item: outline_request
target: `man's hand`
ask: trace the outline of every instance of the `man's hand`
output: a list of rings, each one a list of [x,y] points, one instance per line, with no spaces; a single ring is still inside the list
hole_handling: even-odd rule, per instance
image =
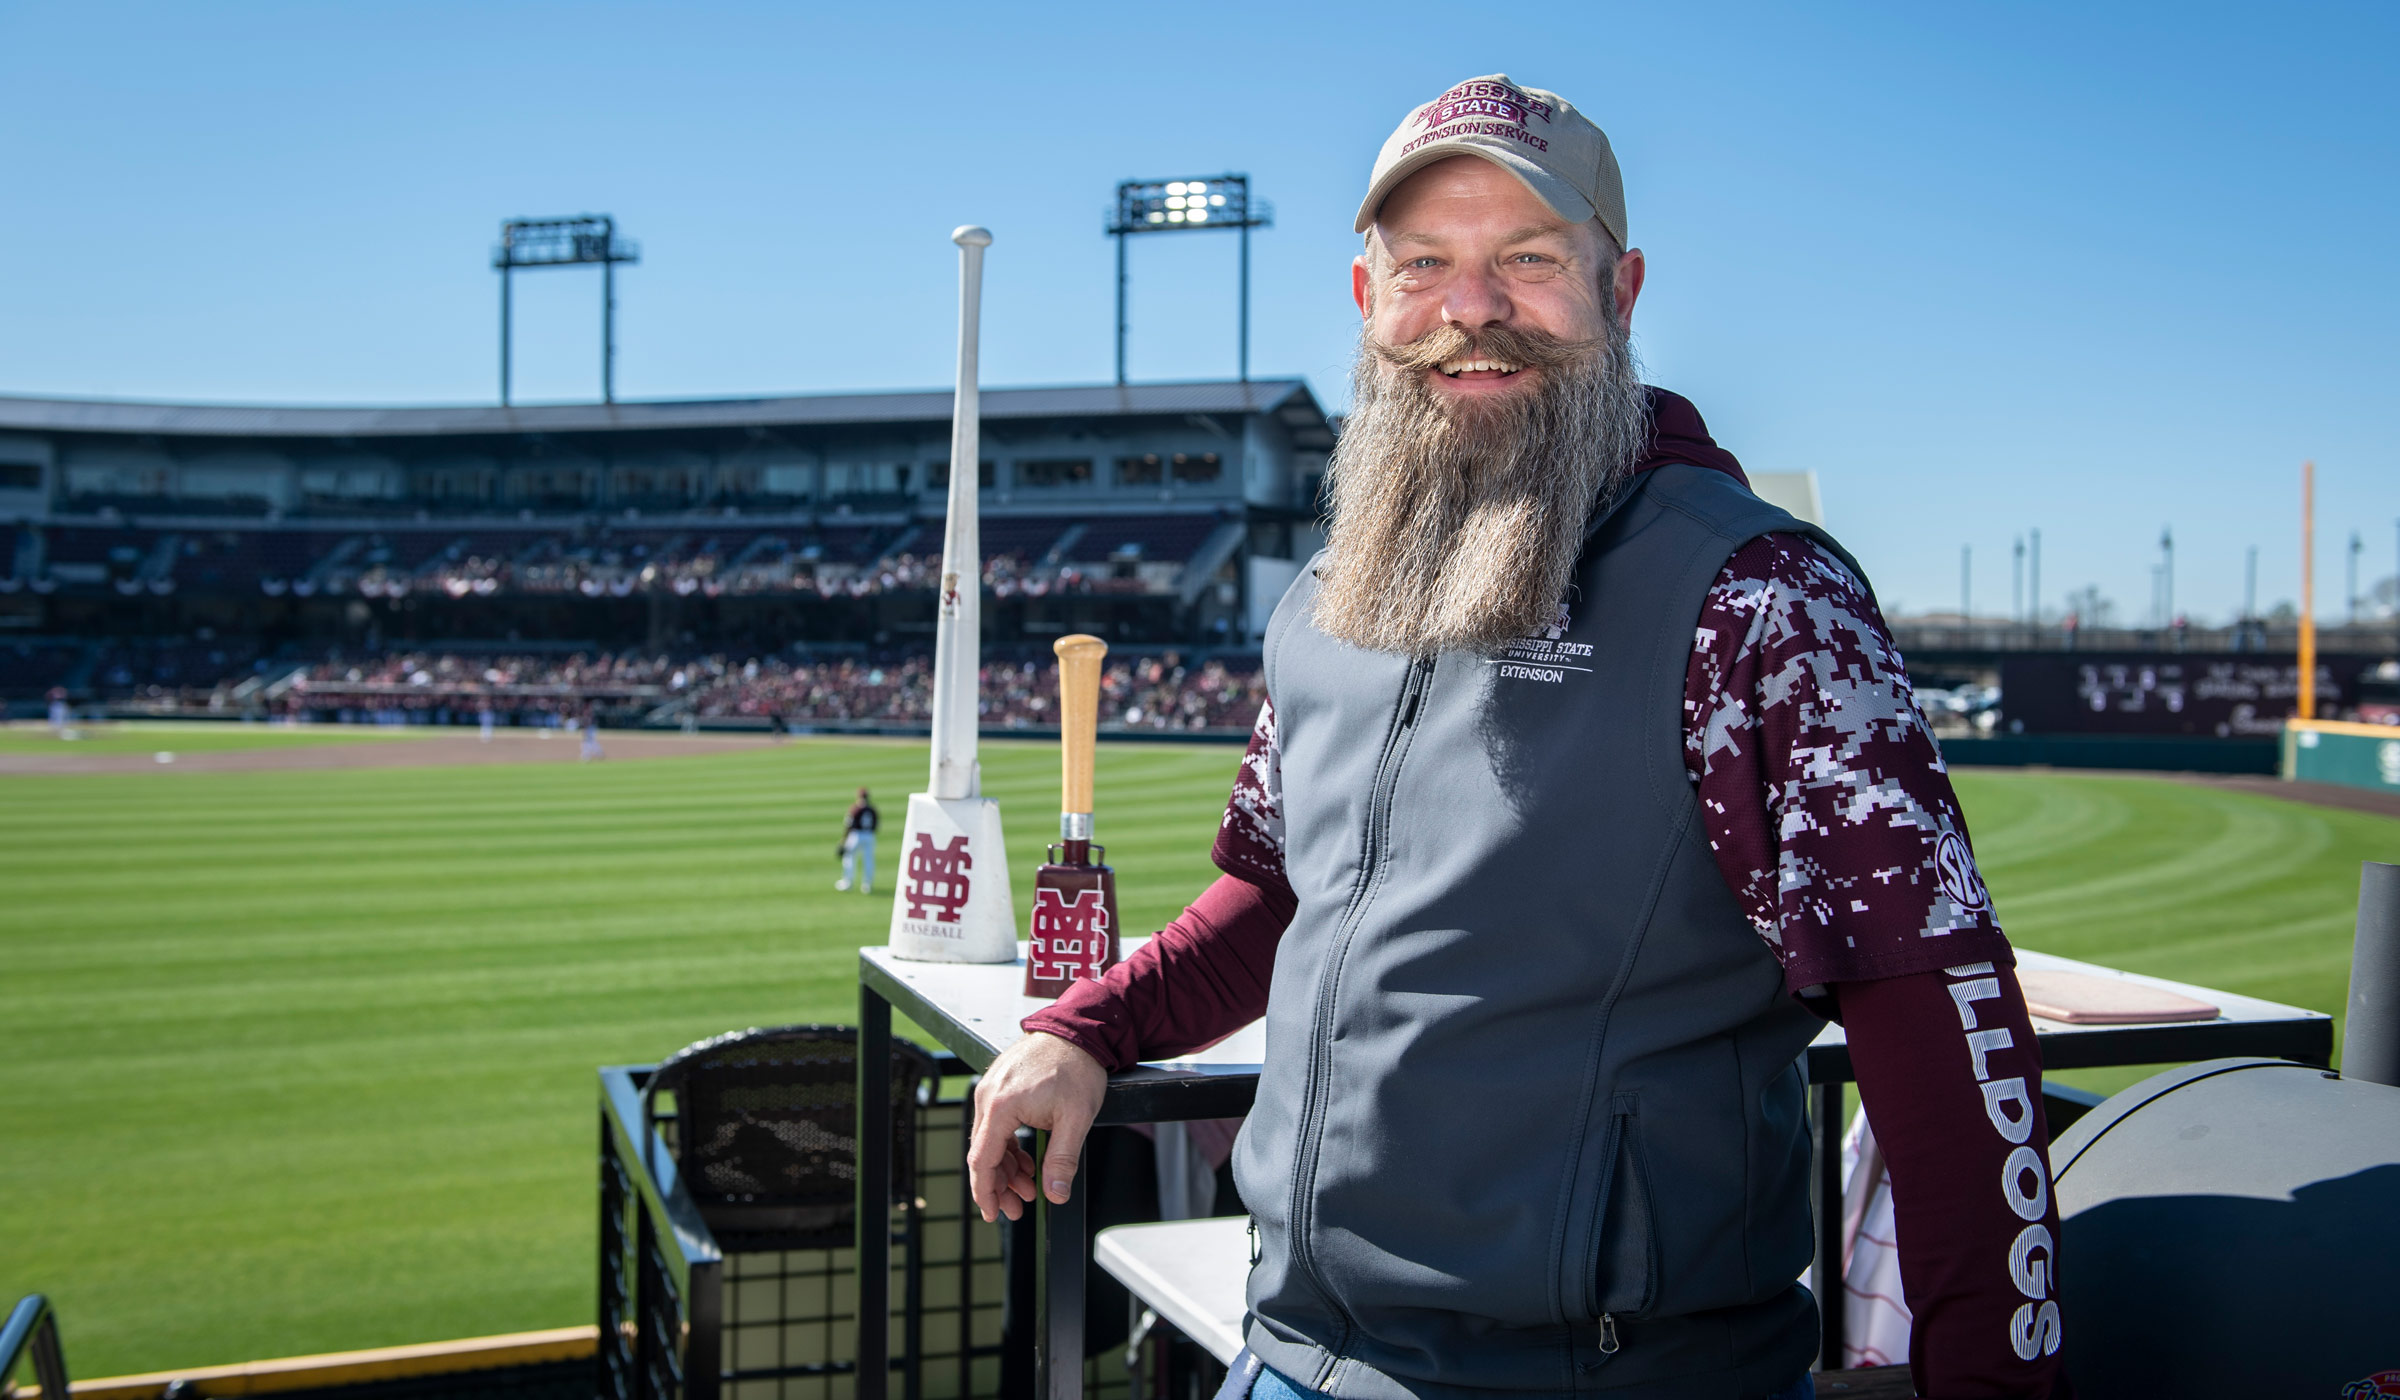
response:
[[[1084,1141],[1104,1097],[1107,1074],[1099,1062],[1083,1050],[1053,1035],[1031,1032],[996,1059],[977,1086],[974,1127],[966,1164],[972,1196],[987,1224],[1003,1214],[1016,1221],[1036,1196],[1035,1162],[1014,1137],[1020,1126],[1045,1130],[1051,1135],[1040,1172],[1048,1197],[1055,1205],[1066,1202]]]

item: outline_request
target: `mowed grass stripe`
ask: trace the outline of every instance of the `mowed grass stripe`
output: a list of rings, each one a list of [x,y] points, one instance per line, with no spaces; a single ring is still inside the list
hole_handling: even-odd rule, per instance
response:
[[[921,744],[800,742],[746,753],[611,764],[49,778],[11,781],[0,815],[0,937],[13,969],[0,994],[13,1052],[0,1067],[14,1150],[0,1160],[0,1191],[39,1206],[37,1224],[0,1240],[0,1273],[58,1295],[85,1375],[574,1323],[590,1314],[592,1067],[653,1057],[728,1026],[855,1017],[855,947],[884,937],[907,792],[925,781]],[[1104,746],[1102,819],[1133,923],[1163,923],[1208,879],[1207,850],[1239,750]],[[1004,801],[1021,918],[1042,848],[1055,834],[1057,759],[1052,745],[986,745],[986,789]],[[875,898],[833,892],[841,814],[859,784],[874,787],[888,819]]]
[[[2340,1014],[2345,997],[2361,860],[2400,861],[2400,821],[2163,779],[1970,769],[1955,775],[1979,857],[2004,925],[2015,942],[2044,951]],[[2147,1072],[2130,1068],[2063,1075],[2069,1081],[2109,1092]]]
[[[921,744],[807,740],[745,753],[578,765],[21,779],[0,788],[0,942],[12,970],[0,993],[12,1053],[0,1064],[13,1150],[0,1156],[0,1191],[36,1206],[31,1225],[0,1238],[0,1275],[60,1296],[80,1373],[123,1372],[582,1322],[591,1312],[593,1066],[648,1058],[730,1026],[855,1017],[855,947],[885,937],[907,792],[925,782]],[[2400,858],[2400,823],[2156,781],[1970,771],[1959,784],[2004,920],[2024,944],[2331,1009],[2341,997],[2358,858]],[[1103,745],[1097,803],[1129,930],[1157,928],[1214,876],[1207,856],[1239,749]],[[985,790],[1003,801],[1020,921],[1056,817],[1056,748],[986,744]],[[887,820],[876,898],[833,892],[840,815],[859,784],[874,787]]]

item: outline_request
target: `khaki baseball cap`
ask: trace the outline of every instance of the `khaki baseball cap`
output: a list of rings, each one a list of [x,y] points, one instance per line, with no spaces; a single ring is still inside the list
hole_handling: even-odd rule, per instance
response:
[[[1596,217],[1622,248],[1629,247],[1621,173],[1605,133],[1556,93],[1517,85],[1502,73],[1459,82],[1434,100],[1415,108],[1383,145],[1354,229],[1363,234],[1390,193],[1413,173],[1439,160],[1463,153],[1483,158],[1516,176],[1559,216],[1576,224]]]

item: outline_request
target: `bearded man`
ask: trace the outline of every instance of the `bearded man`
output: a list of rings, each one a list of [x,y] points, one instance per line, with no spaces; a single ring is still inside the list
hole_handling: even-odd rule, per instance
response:
[[[1505,1394],[1760,1398],[1808,1394],[1818,1303],[1798,1281],[1813,1254],[1801,1054],[1823,1017],[1839,1017],[1893,1182],[1917,1391],[1926,1397],[2049,1396],[2058,1384],[2055,1236],[2034,1038],[1951,786],[1860,568],[1826,533],[1761,502],[1687,401],[1639,383],[1628,339],[1646,261],[1628,242],[1620,176],[1605,135],[1564,100],[1495,75],[1462,83],[1413,111],[1384,146],[1360,210],[1352,287],[1364,321],[1352,412],[1332,462],[1329,540],[1278,607],[1264,647],[1268,692],[1213,852],[1224,876],[1133,958],[1036,1015],[981,1083],[968,1171],[985,1219],[1065,1196],[1109,1071],[1203,1047],[1264,1014],[1268,1059],[1233,1164],[1258,1232],[1245,1357],[1228,1384],[1271,1400],[1483,1400]],[[1013,1143],[1020,1124],[1050,1132],[1039,1164]]]

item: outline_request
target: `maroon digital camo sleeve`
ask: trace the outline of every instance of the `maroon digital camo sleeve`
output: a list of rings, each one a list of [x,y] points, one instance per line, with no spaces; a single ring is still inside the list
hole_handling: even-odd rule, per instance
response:
[[[2048,1249],[2056,1218],[2022,1219],[2038,1163],[2043,1209],[2049,1211],[2038,1069],[2007,946],[1978,873],[1946,772],[1871,595],[1831,556],[1801,537],[1766,536],[1737,550],[1708,594],[1686,676],[1686,759],[1718,866],[1798,994],[1847,1025],[1857,1074],[1893,1171],[1905,1292],[1918,1319],[1912,1363],[1919,1392],[1929,1397],[2050,1395],[2059,1325]],[[1112,1069],[1205,1046],[1263,1014],[1274,952],[1296,904],[1283,876],[1279,756],[1271,701],[1262,709],[1225,812],[1213,855],[1224,875],[1156,939],[1097,983],[1082,983],[1023,1024],[1073,1042]],[[1980,976],[1953,978],[1940,969],[1992,963]],[[2007,1118],[2022,1087],[2028,1119]]]
[[[1837,558],[1802,537],[1768,534],[1734,552],[1706,596],[1685,681],[1685,757],[1720,869],[1761,936],[1782,962],[1790,989],[1921,972],[1984,958],[2013,959],[1976,866],[1948,775],[1873,597]]]
[[[1788,988],[1843,1021],[1864,1103],[1890,1165],[1904,1296],[1912,1314],[1911,1367],[1918,1394],[1928,1397],[2048,1397],[2059,1384],[2055,1243],[2038,1055],[2001,932],[1944,765],[1873,597],[1833,555],[1802,537],[1769,535],[1747,543],[1726,562],[1703,607],[1686,680],[1686,759],[1721,872],[1784,967]]]

